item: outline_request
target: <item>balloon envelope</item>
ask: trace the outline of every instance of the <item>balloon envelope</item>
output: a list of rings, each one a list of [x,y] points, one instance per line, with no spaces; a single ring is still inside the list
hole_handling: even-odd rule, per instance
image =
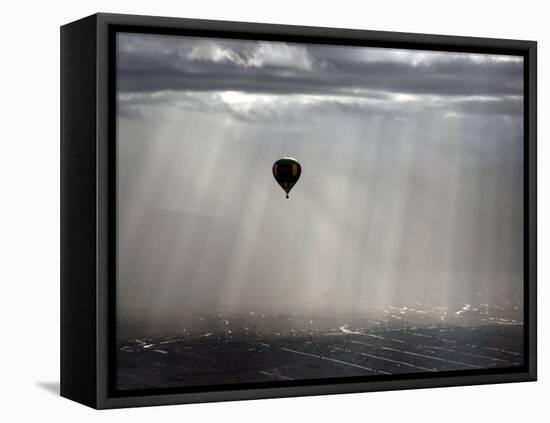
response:
[[[300,163],[296,160],[287,156],[276,161],[273,165],[273,175],[277,182],[286,193],[286,199],[290,191],[296,183],[300,177],[301,173],[301,167]]]

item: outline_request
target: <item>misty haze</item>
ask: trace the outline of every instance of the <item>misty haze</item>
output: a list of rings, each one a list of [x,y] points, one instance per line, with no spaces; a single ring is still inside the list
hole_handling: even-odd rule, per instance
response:
[[[133,34],[117,35],[117,386],[120,390],[361,376],[518,366],[523,364],[523,65],[522,57],[458,53]],[[288,200],[272,174],[272,164],[281,157],[295,157],[303,171]]]

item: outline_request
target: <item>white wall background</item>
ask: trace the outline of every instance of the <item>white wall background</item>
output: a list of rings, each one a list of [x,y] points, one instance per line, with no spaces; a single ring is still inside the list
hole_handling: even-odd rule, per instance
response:
[[[325,422],[343,419],[382,421],[462,422],[467,421],[516,422],[534,419],[541,422],[548,414],[549,366],[545,358],[549,338],[544,336],[549,320],[547,279],[550,275],[548,260],[550,228],[544,217],[550,213],[550,199],[546,188],[550,180],[549,146],[546,142],[550,134],[549,116],[550,33],[545,2],[533,0],[497,1],[462,0],[458,1],[354,1],[340,0],[333,2],[285,0],[261,1],[234,0],[222,1],[207,0],[186,2],[125,0],[78,1],[14,1],[3,4],[1,32],[1,128],[0,173],[2,206],[0,210],[1,285],[0,296],[0,392],[2,400],[0,419],[7,422],[28,421],[175,421],[240,421],[285,422],[303,420]],[[539,44],[539,382],[529,383],[360,394],[163,407],[96,412],[57,396],[59,376],[59,49],[59,26],[97,11],[245,21],[504,38],[535,39]]]

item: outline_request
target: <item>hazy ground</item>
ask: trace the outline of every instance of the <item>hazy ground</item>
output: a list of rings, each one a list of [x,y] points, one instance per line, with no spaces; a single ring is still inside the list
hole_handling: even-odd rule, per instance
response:
[[[347,313],[336,310],[304,313],[275,313],[243,312],[195,313],[175,318],[168,324],[166,319],[121,317],[119,321],[117,387],[123,390],[149,388],[176,387],[268,381],[397,374],[521,366],[523,362],[523,339],[522,308],[519,303],[508,302],[502,306],[483,304],[465,304],[453,308],[423,305],[417,302],[414,307],[392,306],[378,311]]]

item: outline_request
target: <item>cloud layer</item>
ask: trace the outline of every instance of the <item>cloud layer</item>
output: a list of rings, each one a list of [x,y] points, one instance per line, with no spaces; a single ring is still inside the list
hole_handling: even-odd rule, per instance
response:
[[[161,100],[168,101],[176,98],[180,105],[188,100],[193,108],[198,102],[211,103],[212,93],[233,92],[248,94],[249,104],[259,95],[263,100],[282,96],[297,103],[315,105],[315,99],[324,104],[331,102],[337,106],[347,105],[349,109],[358,108],[362,111],[405,112],[412,109],[437,108],[456,113],[491,113],[517,117],[522,114],[523,64],[520,57],[475,54],[413,51],[390,49],[278,43],[249,41],[184,38],[149,35],[121,35],[118,39],[118,86],[123,106],[127,106],[129,112],[143,104]],[[198,93],[189,98],[173,96],[173,92]],[[221,97],[216,99],[231,107],[232,103]]]

